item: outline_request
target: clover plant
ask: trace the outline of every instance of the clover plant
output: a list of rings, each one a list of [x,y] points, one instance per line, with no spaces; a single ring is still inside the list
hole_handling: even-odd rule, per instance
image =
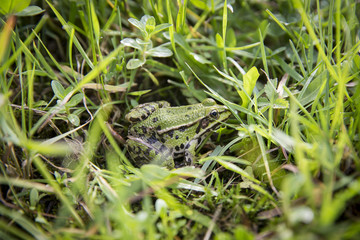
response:
[[[84,95],[82,94],[84,93],[78,93],[71,97],[69,101],[65,103],[62,110],[59,112],[65,111],[67,114],[67,118],[70,122],[72,124],[76,126],[79,126],[80,122],[80,120],[76,113],[70,113],[70,108],[74,107],[79,104],[82,100]],[[51,82],[51,86],[56,98],[59,98],[57,102],[60,106],[60,102],[73,90],[73,86],[70,86],[65,89],[61,84],[59,81],[54,80]]]
[[[165,47],[161,46],[153,47],[153,44],[151,40],[151,37],[156,34],[171,26],[172,25],[167,23],[156,25],[154,16],[145,15],[139,20],[132,18],[129,19],[129,22],[137,28],[139,29],[142,37],[142,39],[138,38],[135,39],[131,38],[125,38],[120,42],[124,45],[138,50],[139,54],[138,58],[134,58],[128,61],[127,66],[126,64],[127,69],[135,69],[140,67],[145,64],[147,56],[158,57],[167,57],[172,56],[172,51]]]

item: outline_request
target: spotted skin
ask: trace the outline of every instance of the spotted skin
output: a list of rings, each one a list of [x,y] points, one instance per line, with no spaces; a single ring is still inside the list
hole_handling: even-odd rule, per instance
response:
[[[141,104],[133,109],[126,115],[126,119],[132,123],[129,128],[127,144],[127,149],[134,162],[137,166],[150,163],[161,165],[171,169],[175,167],[174,158],[183,158],[183,165],[192,165],[195,157],[195,151],[205,138],[224,121],[228,119],[231,113],[225,106],[219,105],[212,99],[206,99],[201,103],[187,106],[171,107],[169,103],[164,101]]]

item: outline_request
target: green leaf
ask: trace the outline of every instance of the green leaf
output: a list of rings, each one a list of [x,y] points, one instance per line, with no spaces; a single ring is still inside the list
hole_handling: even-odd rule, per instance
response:
[[[152,33],[154,30],[156,25],[155,18],[152,16],[148,16],[146,19],[146,30],[148,33]],[[147,16],[146,14],[143,18],[146,16]]]
[[[39,194],[37,189],[36,188],[32,188],[34,189],[31,189],[30,194],[30,206],[35,209],[35,207],[38,202],[39,198]]]
[[[256,67],[252,67],[244,76],[244,88],[246,92],[250,95],[252,92],[256,84],[256,82],[259,76],[259,73]]]
[[[226,40],[225,40],[227,48],[228,47],[236,47],[237,43],[235,31],[231,28],[228,30],[227,31],[226,36]]]
[[[172,174],[176,174],[176,175],[189,177],[196,178],[200,178],[204,176],[204,172],[201,169],[193,167],[194,166],[188,166],[186,167],[176,168],[172,170],[171,171]],[[187,183],[192,184],[192,182],[187,182],[185,179],[182,183],[186,182]]]
[[[214,157],[214,161],[215,160],[221,165],[225,168],[241,175],[241,176],[246,178],[258,184],[260,184],[260,181],[251,176],[251,175],[244,170],[239,167],[231,162],[225,161],[217,157]]]
[[[252,232],[245,227],[246,226],[240,225],[234,229],[233,232],[235,233],[230,237],[236,239],[249,240],[254,240],[255,238]]]
[[[132,18],[131,18],[129,19],[128,20],[128,21],[142,32],[146,32],[145,25],[141,22],[136,19]]]
[[[288,109],[289,107],[289,102],[286,100],[282,98],[277,98],[274,103],[273,108],[276,109]]]
[[[48,221],[44,218],[46,217],[44,217],[40,214],[39,213],[35,219],[35,222],[38,223],[42,224],[43,225],[48,224],[49,225]]]
[[[71,99],[64,105],[68,107],[73,107],[79,104],[82,100],[84,95],[82,94],[84,93],[79,93],[77,94],[72,97],[71,98]]]
[[[174,33],[174,39],[175,43],[182,47],[184,49],[189,52],[192,52],[192,48],[190,46],[186,41],[185,37],[177,33]],[[164,34],[164,36],[165,38],[170,39],[170,35],[169,37],[168,34]]]
[[[100,36],[100,26],[99,21],[97,17],[93,1],[91,1],[90,9],[92,24],[94,32],[95,37],[97,42],[99,42]]]
[[[265,93],[268,99],[273,99],[271,98],[277,97],[278,94],[275,88],[276,85],[277,87],[277,79],[271,79],[265,84],[264,89]]]
[[[35,102],[33,105],[34,108],[36,108],[48,105],[48,103],[46,101],[42,100]]]
[[[197,8],[198,8],[202,10],[208,10],[208,6],[207,6],[205,1],[201,1],[197,0],[195,1],[191,1],[191,5],[192,4]]]
[[[54,93],[57,98],[62,100],[65,96],[64,91],[65,93],[65,89],[64,88],[59,81],[55,80],[54,80],[51,82],[51,86]]]
[[[145,180],[149,182],[157,182],[166,178],[170,175],[170,172],[162,167],[157,165],[151,164],[144,164],[140,169],[144,177]]]
[[[257,191],[268,197],[270,199],[274,201],[276,200],[271,196],[271,194],[270,193],[265,190],[265,189],[260,186],[256,184],[252,183],[250,187],[256,191]]]
[[[30,5],[31,0],[6,0],[0,2],[0,13],[5,15],[8,14],[17,13],[21,11]]]
[[[218,32],[216,35],[216,39],[217,49],[218,47],[217,52],[219,56],[219,58],[223,64],[226,60],[225,59],[225,52],[223,51],[224,47],[224,42],[222,37]]]
[[[290,66],[281,58],[275,55],[275,56],[272,57],[278,62],[282,69],[297,81],[299,81],[299,82],[303,80],[303,76],[301,76],[298,72],[294,70],[294,68]]]
[[[222,30],[222,34],[223,40],[226,40],[227,23],[228,16],[227,15],[227,1],[225,0],[224,2],[223,11],[223,15]]]
[[[54,172],[54,176],[56,180],[59,184],[63,184],[62,178],[60,173],[56,171]]]
[[[136,37],[136,41],[141,47],[141,45],[145,45],[148,46],[149,49],[152,48],[152,41],[150,40],[144,40],[137,38]]]
[[[136,59],[133,59],[129,60],[129,61],[126,66],[126,68],[132,70],[130,69],[135,69],[141,67],[145,62],[145,60]]]
[[[243,107],[247,107],[247,106],[250,101],[251,100],[247,97],[250,96],[251,96],[253,90],[256,84],[257,80],[260,75],[256,67],[252,67],[244,76],[243,80],[244,88],[245,92],[246,90],[247,95],[243,92],[240,93],[240,95],[242,99],[242,105]]]
[[[164,24],[157,25],[153,31],[152,30],[151,35],[153,35],[159,32],[164,30],[165,29],[171,27],[169,26],[173,26],[172,25],[168,23],[164,23]]]
[[[184,71],[183,70],[178,73],[180,74],[183,81],[186,86],[189,87],[189,84],[187,82],[187,77]]]
[[[34,16],[42,13],[46,11],[37,6],[28,6],[28,7],[21,11],[15,14],[15,15],[19,17]]]
[[[66,96],[74,89],[73,86],[70,86],[66,88],[63,94],[65,95],[63,96]]]
[[[223,42],[223,40],[220,34],[218,32],[216,35],[216,39],[217,47],[221,49],[224,47]]]
[[[144,68],[142,69],[146,71],[148,75],[156,86],[159,86],[159,81],[157,79],[148,69]]]
[[[141,96],[147,93],[151,92],[151,90],[143,90],[141,91],[134,91],[129,93],[129,95],[136,96]]]
[[[154,57],[169,57],[173,55],[172,51],[164,47],[158,46],[160,47],[156,47],[151,49],[147,51],[146,50],[146,54]]]
[[[212,62],[208,60],[203,56],[195,53],[194,52],[190,52],[190,55],[192,55],[196,61],[197,61],[203,64],[211,64]]]
[[[79,126],[80,122],[80,120],[78,116],[74,114],[69,114],[68,117],[69,122],[75,126]]]
[[[178,13],[176,23],[176,31],[181,34],[183,34],[187,32],[188,28],[185,22],[186,17],[186,13],[187,5],[188,1],[186,0],[187,1],[182,1],[182,4],[180,4]]]
[[[140,50],[142,50],[141,44],[140,46],[139,43],[133,39],[131,38],[126,38],[122,40],[121,39],[121,43],[126,46],[134,48]]]

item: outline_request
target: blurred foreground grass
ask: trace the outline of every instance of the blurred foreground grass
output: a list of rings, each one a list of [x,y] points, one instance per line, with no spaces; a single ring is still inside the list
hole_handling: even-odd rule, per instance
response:
[[[106,1],[20,1],[13,0],[0,3],[0,128],[1,146],[0,239],[211,239],[358,239],[360,235],[360,176],[359,149],[360,109],[359,3],[353,0],[307,1],[218,1],[214,0]],[[123,118],[130,109],[140,103],[167,99],[173,106],[197,103],[209,96],[228,106],[234,115],[198,152],[195,166],[168,170],[151,164],[136,169],[128,159],[123,144],[129,124]]]

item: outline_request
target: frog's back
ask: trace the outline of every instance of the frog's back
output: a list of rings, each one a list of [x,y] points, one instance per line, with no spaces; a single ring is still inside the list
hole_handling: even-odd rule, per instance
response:
[[[125,117],[125,119],[131,123],[136,123],[142,121],[146,119],[154,112],[158,109],[160,108],[169,107],[170,105],[168,102],[164,101],[159,101],[157,102],[152,102],[141,104],[133,108]]]

